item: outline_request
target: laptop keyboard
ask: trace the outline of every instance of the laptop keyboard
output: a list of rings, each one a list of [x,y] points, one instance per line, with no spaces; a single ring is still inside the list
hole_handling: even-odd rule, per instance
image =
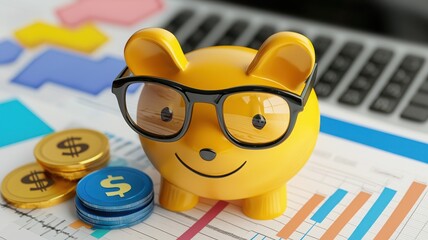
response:
[[[428,80],[427,76],[421,85],[408,96],[408,91],[415,82],[415,78],[419,76],[425,61],[424,54],[418,55],[412,53],[401,54],[400,59],[392,71],[388,71],[390,76],[385,76],[385,70],[393,61],[396,56],[395,47],[391,45],[386,48],[382,43],[372,48],[364,61],[358,61],[366,47],[364,41],[359,41],[352,38],[342,42],[340,47],[330,54],[329,62],[324,61],[324,57],[332,51],[336,41],[334,34],[325,34],[321,33],[308,37],[312,40],[316,53],[317,62],[324,67],[319,74],[315,89],[320,101],[327,101],[350,109],[362,107],[379,118],[395,115],[401,121],[408,125],[419,127],[423,124],[428,122]],[[226,18],[216,11],[208,14],[204,13],[199,17],[197,9],[185,8],[176,11],[163,27],[176,34],[182,46],[184,52],[188,52],[200,47],[202,42],[204,46],[215,45],[241,45],[256,49],[271,35],[278,31],[296,31],[304,34],[304,31],[293,29],[278,29],[273,22],[267,21],[263,23],[258,22],[258,26],[251,34],[247,34],[247,30],[252,26],[251,15],[247,19],[240,16],[235,19]],[[206,41],[207,36],[221,24],[226,25],[218,35]],[[184,35],[177,35],[192,21],[194,27]],[[358,70],[351,72],[353,76],[349,76],[349,71],[353,68]],[[398,110],[400,104],[406,105]],[[370,94],[372,99],[367,99]]]

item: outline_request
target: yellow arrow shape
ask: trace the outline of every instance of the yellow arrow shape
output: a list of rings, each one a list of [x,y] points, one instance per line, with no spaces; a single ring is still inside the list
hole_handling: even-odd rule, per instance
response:
[[[36,47],[42,44],[50,44],[88,53],[93,51],[107,41],[107,37],[92,24],[87,24],[75,29],[70,29],[41,22],[36,22],[16,31],[15,36],[22,45],[29,48]]]

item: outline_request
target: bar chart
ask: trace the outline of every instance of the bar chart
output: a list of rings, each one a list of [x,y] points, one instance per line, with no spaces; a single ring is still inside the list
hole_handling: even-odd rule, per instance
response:
[[[312,228],[317,224],[322,223],[327,216],[339,203],[348,192],[342,189],[338,189],[334,194],[329,197],[323,202],[325,197],[315,193],[306,203],[277,234],[280,238],[288,239],[291,235],[318,205],[319,207],[310,219],[314,223],[309,230],[303,235],[302,240],[309,234]],[[426,188],[426,184],[413,182],[391,215],[376,236],[375,239],[389,239],[419,199]],[[396,194],[395,190],[385,187],[369,210],[350,236],[349,239],[362,239],[380,216]],[[346,207],[335,221],[330,226],[321,237],[320,239],[335,239],[343,228],[363,205],[364,205],[371,196],[371,194],[366,192],[359,192],[353,199],[350,204]]]
[[[389,171],[385,168],[370,166],[366,161],[332,154],[326,151],[320,151],[315,153],[314,161],[306,168],[289,184],[288,189],[290,196],[286,213],[281,217],[272,221],[260,222],[257,228],[249,234],[248,239],[254,240],[269,239],[349,239],[353,240],[358,239],[426,239],[428,235],[428,213],[427,180],[422,177],[416,177],[409,172],[396,169]],[[358,164],[367,168],[365,174],[353,174]],[[333,161],[336,166],[332,165]]]

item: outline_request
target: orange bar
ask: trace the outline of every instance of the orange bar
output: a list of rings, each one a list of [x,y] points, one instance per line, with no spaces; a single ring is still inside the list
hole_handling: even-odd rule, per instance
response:
[[[332,239],[336,239],[335,238],[343,228],[365,203],[369,198],[370,198],[371,194],[364,192],[360,192],[345,209],[340,215],[333,223],[323,235],[320,239],[321,240]]]
[[[404,219],[424,191],[427,185],[421,183],[413,182],[408,190],[404,196],[401,200],[398,205],[389,218],[382,228],[376,236],[375,239],[389,239]]]
[[[321,195],[317,194],[314,194],[305,204],[294,216],[277,234],[277,236],[286,239],[288,239],[291,235],[309,215],[324,199],[325,197]]]
[[[78,229],[82,227],[86,227],[86,228],[90,229],[93,227],[79,220],[77,220],[75,221],[69,225],[70,227],[74,229]]]

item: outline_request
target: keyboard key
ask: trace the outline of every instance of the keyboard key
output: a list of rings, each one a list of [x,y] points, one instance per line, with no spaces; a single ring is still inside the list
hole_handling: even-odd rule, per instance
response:
[[[398,69],[394,74],[391,80],[391,82],[399,83],[400,84],[405,85],[409,85],[411,83],[412,79],[412,78],[411,74],[410,74],[403,69]]]
[[[339,102],[344,104],[351,105],[356,106],[354,105],[359,105],[363,100],[366,94],[364,93],[366,92],[356,90],[354,89],[347,89],[349,90],[345,91],[343,95],[339,98]]]
[[[402,68],[407,71],[411,72],[415,72],[419,70],[424,62],[424,59],[421,57],[410,55],[408,56],[406,56],[402,63]]]
[[[256,39],[252,40],[247,46],[247,47],[258,50],[263,43],[264,42]]]
[[[231,36],[225,35],[223,36],[219,39],[215,45],[219,46],[224,45],[231,45],[235,42],[236,38]]]
[[[221,19],[220,16],[216,15],[209,15],[200,26],[200,29],[205,32],[207,33],[211,31],[217,24],[220,20]]]
[[[232,45],[245,30],[247,28],[248,24],[248,22],[244,20],[238,20],[233,23],[222,37],[217,41],[216,45]]]
[[[319,36],[315,38],[314,39],[312,42],[314,46],[316,54],[316,57],[317,61],[321,61],[320,60],[332,43],[333,42],[331,38],[323,36]]]
[[[377,49],[372,56],[371,59],[373,62],[382,65],[386,65],[391,59],[393,55],[393,53],[391,50],[380,48],[381,49]]]
[[[345,44],[341,52],[341,54],[352,58],[356,58],[358,56],[362,49],[363,48],[362,44],[354,42],[349,42]]]
[[[170,32],[175,33],[194,15],[194,11],[190,9],[186,9],[181,11],[176,15],[170,21],[165,27],[165,29],[169,30]]]
[[[182,48],[185,53],[189,51],[191,51],[195,49],[209,33],[217,24],[220,20],[220,16],[212,14],[214,15],[210,15],[204,19],[202,23],[196,28],[194,32],[192,32],[184,42],[182,45]]]
[[[419,90],[423,92],[424,92],[428,93],[428,81],[425,81],[422,85]]]
[[[190,44],[186,42],[182,44],[181,45],[182,51],[185,53],[189,52],[195,49],[195,47],[190,45]]]
[[[388,97],[395,98],[397,99],[402,97],[406,88],[401,85],[397,83],[391,82],[389,83],[388,83],[381,93],[381,95]]]
[[[323,82],[331,84],[335,85],[334,84],[338,83],[340,77],[338,72],[334,70],[330,69],[331,70],[327,70],[321,78],[320,81]]]
[[[272,26],[268,25],[263,25],[257,32],[253,38],[248,44],[247,46],[254,49],[259,49],[259,48],[264,41],[273,34],[276,33],[276,29]]]
[[[368,62],[363,68],[360,74],[366,76],[370,78],[377,78],[380,74],[382,70],[381,68],[384,68],[381,66],[379,66],[373,62]]]
[[[370,107],[371,110],[382,113],[390,113],[394,110],[398,103],[398,100],[382,96],[379,96],[373,103]]]
[[[249,24],[248,21],[241,19],[237,20],[236,20],[229,29],[227,33],[227,35],[236,36],[240,36],[244,30],[248,27]]]
[[[191,46],[195,46],[199,44],[205,36],[205,32],[200,29],[197,29],[197,30],[193,32],[187,40],[187,43],[191,45]]]
[[[260,40],[265,40],[272,35],[277,31],[273,26],[267,25],[263,25],[258,32],[255,37],[256,38]]]
[[[408,105],[402,113],[401,116],[402,118],[410,120],[417,122],[424,122],[428,120],[428,109],[410,104],[411,105]]]
[[[336,58],[333,62],[331,66],[332,69],[343,72],[347,70],[350,66],[353,60],[348,57],[339,55]]]
[[[423,107],[428,108],[428,93],[418,92],[411,100],[411,104],[416,105]]]
[[[322,98],[324,97],[328,97],[331,93],[333,89],[331,84],[322,82],[318,82],[315,87],[315,92],[316,92],[318,97]]]
[[[350,86],[350,88],[357,90],[366,91],[370,90],[373,84],[373,81],[368,79],[367,77],[363,76],[358,76],[352,83]]]

